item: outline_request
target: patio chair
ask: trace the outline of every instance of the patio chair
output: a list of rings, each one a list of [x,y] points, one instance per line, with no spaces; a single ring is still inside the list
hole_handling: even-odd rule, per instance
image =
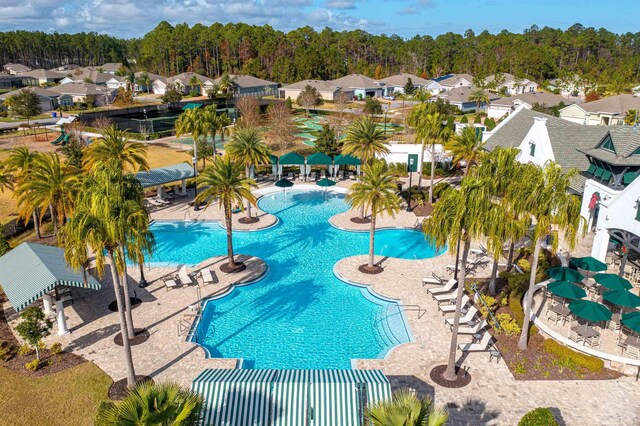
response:
[[[469,325],[460,326],[458,330],[458,334],[467,335],[473,335],[477,334],[480,330],[484,329],[487,325],[487,323],[485,319],[481,319],[483,320],[477,321],[474,325],[468,324]]]
[[[433,299],[439,304],[446,303],[456,299],[458,295],[459,287],[458,287],[451,293],[446,293],[438,295],[433,296]]]
[[[164,206],[165,204],[160,202],[158,199],[152,198],[145,199],[150,205],[158,207]]]
[[[177,282],[172,278],[163,278],[163,281],[167,290],[168,291],[172,289],[177,288],[178,286]]]
[[[628,345],[626,351],[626,356],[630,358],[639,359],[640,359],[640,348],[634,346]]]
[[[179,269],[178,274],[178,278],[180,281],[182,285],[190,285],[194,284],[194,281],[193,281],[188,273],[186,265],[184,265]]]
[[[547,312],[547,320],[552,321],[556,324],[563,318],[560,314],[550,309],[548,309]]]
[[[486,256],[488,252],[487,253],[487,249],[483,246],[481,244],[478,248],[474,248],[470,249],[470,253],[471,253],[478,257]]]
[[[601,337],[598,333],[598,335],[586,338],[585,341],[585,343],[591,347],[596,347],[600,345],[601,339]]]
[[[434,272],[432,272],[432,277],[424,277],[422,281],[423,285],[423,286],[428,284],[437,285],[443,285],[444,283],[444,278],[439,276]]]
[[[165,199],[158,197],[155,198],[155,200],[162,205],[166,205],[171,204],[171,202]]]
[[[446,305],[439,305],[438,308],[441,312],[443,316],[449,313],[454,313],[456,309],[456,304],[454,300],[454,303],[453,303]],[[465,294],[462,298],[461,303],[461,311],[465,314],[467,310],[466,307],[469,301],[469,296]]]
[[[621,353],[625,350],[627,349],[627,345],[625,341],[625,336],[621,333],[619,333],[616,340],[616,345],[621,348]]]
[[[572,341],[579,343],[585,339],[574,330],[572,328],[569,332],[569,334],[568,338]]]
[[[350,180],[357,180],[356,176],[355,176],[354,172],[349,172],[349,176]]]
[[[490,350],[492,346],[492,337],[489,332],[485,331],[483,336],[479,343],[473,343],[459,344],[458,348],[464,352],[482,352]]]
[[[427,291],[429,293],[433,296],[446,293],[451,293],[453,288],[457,283],[457,280],[456,280],[452,278],[448,280],[446,284],[445,283],[443,287],[437,288],[428,288]]]
[[[289,180],[294,180],[294,174],[293,172],[289,172],[287,176]]]
[[[208,268],[203,268],[205,269],[200,270],[200,272],[203,282],[203,284],[207,284],[209,283],[213,284],[218,282],[218,280],[216,276],[215,277],[215,272],[211,273],[213,272]]]
[[[473,320],[475,316],[478,312],[476,307],[472,305],[464,316],[464,317],[460,317],[459,324],[469,325],[468,324],[472,323]],[[451,327],[449,328],[453,328],[454,318],[446,318],[445,323]]]

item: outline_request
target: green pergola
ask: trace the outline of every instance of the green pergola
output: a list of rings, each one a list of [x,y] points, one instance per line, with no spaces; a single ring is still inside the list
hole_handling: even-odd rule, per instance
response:
[[[86,273],[86,282],[82,271],[76,271],[69,266],[64,257],[64,250],[57,247],[26,242],[0,257],[0,284],[14,309],[19,312],[42,297],[46,313],[51,313],[54,300],[47,294],[55,290],[57,286],[78,287],[99,290],[102,286],[97,280]],[[68,333],[62,301],[55,301],[59,335]]]

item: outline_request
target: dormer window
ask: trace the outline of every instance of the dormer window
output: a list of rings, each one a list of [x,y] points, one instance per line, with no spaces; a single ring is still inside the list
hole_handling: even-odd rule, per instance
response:
[[[614,153],[616,152],[610,135],[607,135],[607,136],[604,141],[601,145],[600,148]]]

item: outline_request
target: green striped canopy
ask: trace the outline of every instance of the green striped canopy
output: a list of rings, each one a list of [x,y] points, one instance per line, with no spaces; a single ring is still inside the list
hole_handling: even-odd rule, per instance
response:
[[[143,187],[146,188],[173,182],[194,177],[193,165],[185,162],[160,168],[151,169],[148,171],[141,171],[136,173],[136,177]]]
[[[337,165],[359,165],[361,164],[360,160],[356,157],[349,155],[341,155],[343,154],[336,156],[334,159],[334,164]]]
[[[205,400],[203,416],[203,424],[223,425],[248,425],[267,424],[277,426],[311,425],[315,426],[344,425],[359,425],[366,405],[391,398],[390,383],[380,370],[204,370],[193,382],[192,389],[203,396]]]
[[[16,311],[21,311],[47,293],[53,291],[57,285],[80,287],[85,287],[84,278],[81,271],[74,271],[67,263],[64,257],[64,250],[57,247],[26,242],[0,257],[0,284],[12,305]],[[87,287],[96,290],[100,289],[101,285],[96,279],[87,274],[88,278]]]
[[[332,163],[332,158],[329,156],[325,154],[320,152],[317,152],[307,157],[307,164],[310,165],[331,165]]]
[[[303,165],[305,164],[305,160],[303,156],[295,152],[290,152],[286,154],[285,154],[279,158],[279,164],[282,165]]]

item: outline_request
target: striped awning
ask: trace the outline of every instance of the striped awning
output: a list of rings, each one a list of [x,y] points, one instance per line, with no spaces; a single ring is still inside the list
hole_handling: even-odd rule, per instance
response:
[[[0,258],[0,284],[12,305],[16,311],[21,311],[41,297],[46,293],[50,292],[60,285],[66,286],[85,287],[82,271],[74,271],[67,263],[64,257],[64,250],[57,247],[25,242],[9,252]],[[98,290],[102,286],[96,279],[87,274],[88,280],[87,284],[88,288]]]
[[[143,171],[136,173],[136,177],[144,188],[170,183],[194,177],[193,165],[186,163],[187,162],[159,168],[151,169],[148,171]]]
[[[389,381],[380,370],[204,370],[193,382],[192,389],[203,396],[205,400],[203,419],[204,425],[268,424],[276,426],[289,426],[306,425],[313,426],[346,425],[361,425],[366,405],[392,398]]]

